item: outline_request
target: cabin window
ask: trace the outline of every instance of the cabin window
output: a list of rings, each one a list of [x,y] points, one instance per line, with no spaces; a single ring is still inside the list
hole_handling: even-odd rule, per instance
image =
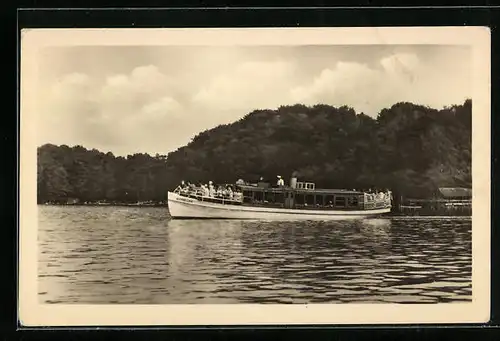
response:
[[[316,205],[323,206],[324,206],[324,202],[323,201],[324,197],[321,195],[316,195]]]
[[[274,193],[270,192],[266,192],[264,196],[265,197],[265,201],[270,202],[268,203],[273,203],[274,201]]]
[[[255,192],[254,195],[254,200],[258,202],[264,201],[263,200],[263,193],[261,192]]]
[[[297,183],[297,188],[299,189],[303,189],[304,187],[304,183],[300,182]]]
[[[314,195],[306,195],[306,199],[305,200],[307,205],[310,206],[314,205],[314,201],[315,197]]]
[[[345,207],[346,203],[345,197],[337,196],[335,199],[335,206],[338,207]]]
[[[326,195],[325,198],[325,206],[333,206],[334,200],[334,196],[332,195]]]
[[[302,194],[297,194],[295,197],[295,203],[299,205],[304,205],[305,201],[305,196]]]
[[[358,198],[356,197],[349,197],[348,200],[348,206],[352,207],[356,207],[358,204]]]
[[[315,185],[314,183],[310,183],[306,182],[307,183],[303,183],[303,188],[311,190],[314,190],[315,189]]]
[[[252,198],[252,192],[248,191],[244,191],[243,194],[243,201],[246,203],[251,202]]]

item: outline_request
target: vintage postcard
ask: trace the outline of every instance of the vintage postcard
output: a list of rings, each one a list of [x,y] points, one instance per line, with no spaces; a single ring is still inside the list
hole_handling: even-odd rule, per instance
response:
[[[490,30],[482,27],[371,27],[363,28],[143,29],[31,29],[21,31],[20,136],[19,319],[22,326],[185,325],[408,324],[488,322],[490,315]]]

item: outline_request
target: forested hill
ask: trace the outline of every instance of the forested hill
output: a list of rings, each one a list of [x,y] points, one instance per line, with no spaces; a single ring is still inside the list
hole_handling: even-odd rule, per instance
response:
[[[194,182],[233,182],[238,179],[253,180],[263,176],[274,181],[277,174],[284,176],[287,181],[293,171],[301,178],[315,181],[319,187],[342,188],[390,188],[397,194],[425,197],[441,186],[471,186],[471,101],[467,100],[463,104],[445,108],[440,110],[408,103],[398,103],[380,112],[376,120],[347,107],[337,108],[325,105],[307,107],[302,105],[284,106],[276,110],[256,110],[234,123],[217,127],[199,134],[187,145],[165,156],[158,155],[136,154],[125,158],[77,147],[45,145],[38,149],[38,186],[39,202],[65,200],[69,197],[87,201],[104,200],[124,202],[128,201],[165,200],[167,190],[174,188],[182,179]]]

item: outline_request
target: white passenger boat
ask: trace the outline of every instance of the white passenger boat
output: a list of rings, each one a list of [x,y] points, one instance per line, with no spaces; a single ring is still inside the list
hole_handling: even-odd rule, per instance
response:
[[[281,186],[271,187],[268,183],[246,184],[240,180],[233,186],[234,192],[229,196],[220,196],[208,193],[201,188],[190,188],[186,186],[179,186],[172,192],[168,192],[168,207],[171,217],[175,219],[246,219],[269,220],[333,220],[356,219],[386,214],[391,211],[392,203],[392,195],[390,191],[375,193],[337,189],[316,189],[314,183],[308,182],[298,182],[296,178],[292,178],[289,186]]]

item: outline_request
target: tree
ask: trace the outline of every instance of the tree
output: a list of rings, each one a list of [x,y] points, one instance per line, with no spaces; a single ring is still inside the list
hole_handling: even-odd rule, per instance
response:
[[[81,146],[76,147],[45,145],[38,149],[38,194],[40,202],[73,197],[86,201],[102,200],[128,202],[166,199],[167,191],[176,187],[180,181],[230,183],[240,178],[254,180],[263,177],[274,180],[278,174],[287,178],[295,170],[305,179],[315,181],[318,187],[363,188],[375,187],[392,189],[397,194],[427,197],[439,186],[471,186],[471,126],[472,102],[468,100],[461,104],[439,110],[406,102],[397,103],[381,111],[375,120],[346,106],[338,108],[322,104],[309,107],[302,105],[282,106],[275,110],[255,110],[236,122],[219,126],[199,133],[186,145],[166,155],[137,154],[121,157],[95,150],[88,150]]]

